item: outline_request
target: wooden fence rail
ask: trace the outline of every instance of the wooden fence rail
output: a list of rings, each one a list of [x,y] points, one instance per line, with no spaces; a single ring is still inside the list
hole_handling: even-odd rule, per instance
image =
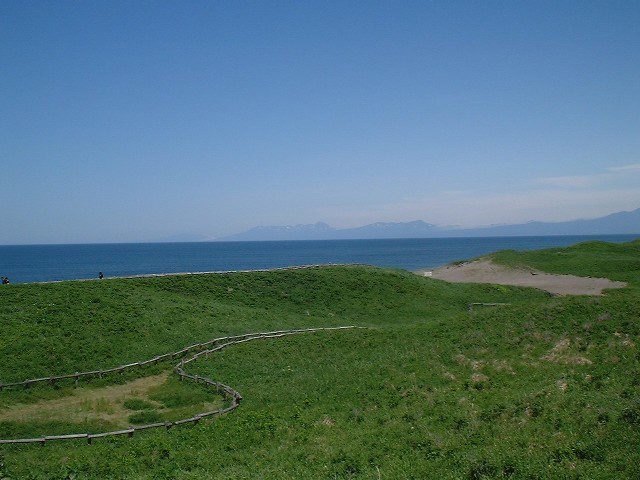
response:
[[[24,444],[37,443],[43,446],[49,441],[76,439],[85,439],[89,445],[95,439],[113,436],[127,435],[130,439],[137,431],[159,428],[164,428],[168,430],[174,426],[192,423],[196,424],[204,417],[224,415],[234,410],[239,406],[242,396],[238,391],[229,386],[202,376],[187,373],[184,369],[185,365],[197,360],[202,355],[207,356],[226,347],[258,339],[278,338],[284,336],[312,332],[362,328],[367,327],[349,326],[324,327],[256,333],[249,333],[240,335],[217,338],[207,342],[191,345],[176,352],[169,353],[141,362],[136,362],[104,370],[99,370],[25,380],[21,382],[0,383],[0,392],[3,388],[21,386],[28,387],[35,383],[53,382],[66,379],[74,379],[76,383],[81,378],[99,375],[100,379],[104,374],[116,372],[121,373],[128,369],[137,368],[161,361],[178,357],[184,357],[187,353],[194,352],[190,358],[186,359],[182,358],[173,370],[181,380],[186,379],[199,383],[203,383],[215,388],[217,393],[222,393],[226,399],[231,399],[230,404],[225,408],[199,413],[190,418],[169,422],[164,422],[135,426],[121,430],[91,434],[85,433],[58,435],[45,435],[35,438],[0,439],[0,444]]]

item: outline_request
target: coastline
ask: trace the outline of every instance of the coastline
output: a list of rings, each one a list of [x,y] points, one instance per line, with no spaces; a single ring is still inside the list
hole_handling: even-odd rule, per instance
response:
[[[315,264],[361,264],[402,269],[413,272],[426,267],[437,268],[455,261],[473,259],[502,250],[535,250],[568,246],[586,241],[603,241],[621,243],[634,240],[637,236],[608,235],[604,236],[520,237],[439,239],[392,239],[332,241],[266,242],[210,242],[188,243],[68,245],[0,246],[0,274],[10,277],[11,283],[34,283],[97,278],[100,271],[107,277],[125,277],[200,272],[247,271]]]

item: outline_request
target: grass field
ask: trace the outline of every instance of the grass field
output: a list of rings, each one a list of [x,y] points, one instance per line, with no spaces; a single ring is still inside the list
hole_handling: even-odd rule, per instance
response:
[[[557,297],[532,289],[490,285],[450,284],[397,270],[368,267],[332,267],[285,271],[165,277],[3,286],[0,290],[0,379],[5,382],[112,367],[142,360],[220,336],[281,329],[352,325],[370,328],[311,333],[232,346],[190,365],[191,372],[224,382],[241,392],[245,400],[232,414],[191,425],[96,441],[69,440],[38,445],[0,445],[0,478],[28,479],[89,478],[176,479],[240,478],[255,479],[361,478],[365,479],[598,478],[638,478],[640,447],[640,241],[623,244],[592,243],[534,252],[498,252],[493,261],[554,272],[604,277],[628,282],[628,287],[597,297]],[[178,382],[164,373],[173,366],[169,363],[88,382],[5,389],[0,394],[0,438],[33,437],[50,434],[104,431],[138,421],[175,418],[221,402],[217,395],[198,385]],[[467,309],[471,302],[510,303],[503,306]]]

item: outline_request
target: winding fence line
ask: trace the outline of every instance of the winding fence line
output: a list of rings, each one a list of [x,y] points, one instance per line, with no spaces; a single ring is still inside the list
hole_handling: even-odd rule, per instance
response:
[[[219,351],[228,346],[260,339],[277,338],[290,335],[322,331],[367,328],[356,326],[341,326],[337,327],[323,327],[244,334],[240,335],[217,338],[207,342],[194,344],[177,351],[158,356],[145,361],[132,363],[104,370],[96,370],[71,374],[31,379],[20,382],[0,383],[0,391],[8,387],[22,386],[26,388],[38,383],[49,383],[53,384],[57,381],[74,379],[77,385],[79,379],[86,377],[94,377],[103,378],[104,374],[121,373],[128,370],[182,357],[180,361],[174,368],[174,373],[178,375],[181,381],[185,379],[198,383],[202,383],[215,388],[217,392],[222,394],[226,400],[231,400],[228,406],[220,409],[199,413],[190,418],[169,422],[162,422],[130,427],[126,429],[99,433],[84,433],[60,435],[46,435],[36,438],[0,439],[0,444],[21,444],[38,443],[44,446],[46,442],[55,440],[86,439],[87,443],[91,445],[93,439],[114,436],[125,436],[132,437],[136,432],[150,429],[163,428],[168,430],[174,426],[191,423],[196,424],[202,419],[207,417],[223,415],[237,409],[243,396],[232,387],[205,377],[194,374],[190,374],[185,371],[185,366],[201,357]],[[184,357],[191,352],[192,356],[186,359]]]

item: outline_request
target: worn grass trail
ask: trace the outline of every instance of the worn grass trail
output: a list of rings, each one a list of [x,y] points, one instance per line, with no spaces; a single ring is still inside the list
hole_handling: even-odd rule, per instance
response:
[[[167,381],[169,372],[160,374],[141,378],[123,384],[94,388],[84,387],[73,390],[72,395],[50,400],[42,400],[36,403],[26,404],[15,404],[4,408],[0,413],[0,422],[43,422],[54,417],[64,422],[80,424],[99,420],[117,427],[124,427],[129,424],[128,418],[133,412],[124,406],[125,400],[136,399],[148,401],[150,392]],[[157,401],[153,404],[158,406]]]

